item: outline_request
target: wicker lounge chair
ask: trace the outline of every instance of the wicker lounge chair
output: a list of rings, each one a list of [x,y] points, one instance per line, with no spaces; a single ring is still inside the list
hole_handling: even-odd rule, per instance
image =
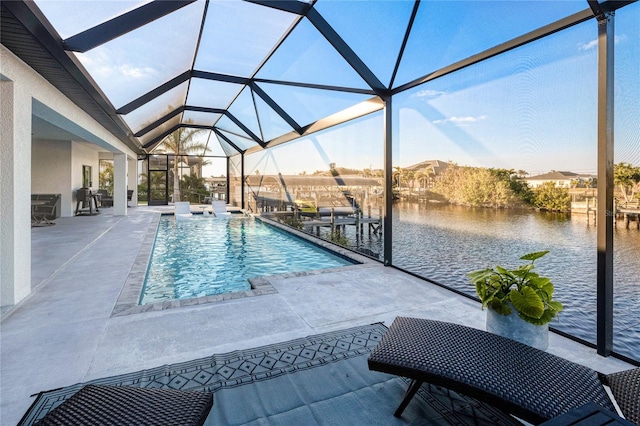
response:
[[[213,396],[212,392],[151,388],[142,388],[119,386],[87,385],[35,424],[39,426],[86,425],[138,425],[143,426],[188,425],[199,426],[203,425],[213,404]]]
[[[424,319],[397,317],[381,341],[369,356],[368,363],[370,369],[406,377],[413,380],[404,399],[394,414],[399,418],[423,382],[444,387],[489,403],[528,422],[539,423],[580,407],[588,403],[595,403],[611,411],[616,410],[603,384],[608,385],[626,419],[640,424],[640,368],[607,375],[602,374],[589,368],[501,336],[461,325]]]

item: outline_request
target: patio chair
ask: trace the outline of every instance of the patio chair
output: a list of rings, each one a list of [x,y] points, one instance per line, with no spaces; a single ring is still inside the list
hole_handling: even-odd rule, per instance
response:
[[[98,196],[98,200],[100,201],[100,207],[113,207],[113,198],[108,194],[107,190],[103,189],[99,189],[95,192]]]
[[[605,375],[584,366],[507,338],[480,330],[456,324],[424,319],[397,317],[381,341],[368,358],[369,369],[406,377],[412,380],[405,397],[394,414],[398,418],[424,382],[443,387],[491,404],[528,422],[536,424],[591,403],[596,404],[610,411],[617,411],[605,387],[608,386],[623,415],[632,422],[640,424],[640,368]]]
[[[225,201],[221,200],[212,200],[211,205],[212,203],[212,210],[214,215],[219,218],[227,218],[231,217],[231,213],[227,212],[226,208],[226,204]]]
[[[32,195],[31,206],[31,222],[32,226],[46,226],[55,225],[54,221],[59,215],[57,211],[60,198],[60,194],[44,195]]]
[[[157,388],[141,388],[122,386],[92,385],[86,385],[75,394],[47,414],[43,419],[36,423],[38,426],[87,425],[184,425],[199,426],[203,425],[213,404],[213,393],[206,391],[184,390]]]
[[[186,220],[191,219],[193,215],[190,209],[190,202],[175,202],[175,217],[176,221],[182,221]]]

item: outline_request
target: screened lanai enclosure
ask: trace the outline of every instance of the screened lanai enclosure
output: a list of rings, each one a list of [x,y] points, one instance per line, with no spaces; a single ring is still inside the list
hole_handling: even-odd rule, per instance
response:
[[[2,2],[2,44],[41,74],[138,154],[138,198],[149,204],[172,204],[177,184],[184,199],[188,175],[202,179],[205,189],[190,201],[203,204],[217,198],[253,214],[260,214],[354,250],[475,299],[475,291],[466,275],[470,271],[498,264],[515,266],[526,252],[551,250],[536,266],[552,280],[565,309],[551,325],[555,330],[597,348],[599,353],[640,361],[640,218],[619,212],[640,206],[640,3],[634,1],[337,1],[202,0],[174,1],[70,1],[40,0]],[[167,137],[189,139],[171,148]],[[41,54],[57,63],[55,70],[42,61]]]

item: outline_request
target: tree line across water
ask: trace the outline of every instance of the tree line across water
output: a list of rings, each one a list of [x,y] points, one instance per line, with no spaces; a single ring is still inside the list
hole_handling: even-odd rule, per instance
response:
[[[550,180],[535,188],[530,187],[524,177],[525,172],[506,169],[450,165],[438,175],[430,177],[425,193],[453,204],[476,207],[509,208],[534,208],[547,211],[566,212],[570,211],[572,198],[570,188],[559,186]],[[619,163],[614,166],[614,183],[616,187],[616,195],[622,202],[631,202],[640,196],[640,168],[627,163]],[[394,182],[397,189],[405,184],[409,187],[409,193],[412,195],[416,179],[423,188],[424,182],[412,171],[404,172],[398,168]],[[571,188],[596,188],[597,182],[593,178],[590,182],[576,181],[572,182]]]

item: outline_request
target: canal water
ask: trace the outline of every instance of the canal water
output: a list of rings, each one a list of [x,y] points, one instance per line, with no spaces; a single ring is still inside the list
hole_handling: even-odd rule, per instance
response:
[[[465,293],[475,296],[475,291],[465,274],[470,271],[495,266],[516,267],[524,262],[519,260],[520,256],[535,251],[550,250],[549,254],[536,261],[536,271],[542,275],[550,277],[554,283],[556,299],[564,304],[565,308],[550,326],[593,343],[596,339],[596,226],[583,215],[572,215],[527,211],[502,210],[422,203],[396,202],[393,211],[393,265]],[[622,222],[618,222],[614,235],[614,351],[640,361],[640,232],[633,222],[628,230]],[[364,241],[374,251],[381,252],[381,240]]]

